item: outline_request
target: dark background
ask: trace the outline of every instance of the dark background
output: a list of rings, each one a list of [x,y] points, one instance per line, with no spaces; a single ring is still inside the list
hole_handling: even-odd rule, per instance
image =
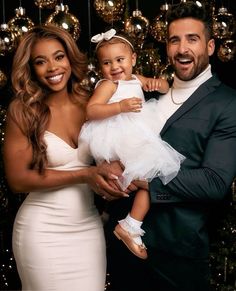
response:
[[[63,5],[68,5],[69,9],[69,13],[73,14],[79,21],[81,30],[79,39],[76,41],[82,51],[87,52],[89,56],[95,47],[89,42],[91,36],[104,31],[112,25],[103,20],[97,13],[94,7],[94,0],[57,0],[57,4],[63,3]],[[40,17],[39,9],[34,0],[0,0],[0,23],[4,23],[4,18],[6,23],[15,16],[15,9],[21,6],[26,9],[26,16],[30,18],[36,26],[39,22],[44,23],[50,14],[54,12],[56,8],[42,8]],[[170,1],[160,0],[151,1],[145,0],[125,0],[125,9],[126,15],[131,16],[133,11],[137,8],[141,11],[143,16],[149,20],[151,25],[153,20],[160,12],[160,6],[166,3],[171,4],[179,3],[181,0],[168,0]],[[228,62],[221,62],[215,53],[211,60],[213,71],[217,73],[220,79],[230,86],[236,88],[236,72],[235,67],[236,63],[235,59]],[[211,7],[214,6],[216,13],[221,6],[226,7],[230,13],[232,13],[236,19],[236,0],[205,0],[205,3]],[[0,55],[0,69],[10,78],[11,63],[14,52],[2,57]],[[165,44],[158,42],[149,34],[146,39],[146,42],[151,42],[153,46],[158,48],[162,58],[163,62],[165,62]],[[10,84],[8,79],[8,85],[1,89],[0,90],[0,104],[6,105],[12,93],[9,90]],[[219,46],[219,40],[217,44]]]
[[[11,238],[12,226],[16,212],[23,200],[25,196],[24,194],[12,194],[8,188],[4,178],[3,164],[0,158],[0,290],[19,290],[20,284],[11,250]],[[223,227],[219,227],[219,238],[213,246],[212,256],[213,256],[212,270],[215,279],[214,286],[224,286],[213,290],[235,290],[235,275],[230,274],[235,270],[235,258],[231,260],[235,253],[228,257],[228,262],[229,269],[225,270],[224,259],[225,261],[225,251],[231,250],[230,246],[235,245],[235,235],[231,229],[235,229],[235,208],[233,208],[229,215],[229,220]],[[73,14],[80,21],[81,32],[77,43],[81,50],[85,52],[89,55],[94,48],[89,41],[92,36],[100,32],[104,32],[109,25],[99,16],[93,6],[93,0],[64,0],[63,4],[69,6],[69,13]],[[26,16],[30,18],[35,24],[39,24],[39,7],[35,5],[34,0],[0,0],[0,23],[6,23],[15,16],[15,9],[21,6],[26,9]],[[0,70],[3,70],[8,79],[7,85],[0,89],[0,144],[2,144],[4,137],[5,108],[6,108],[12,95],[10,83],[11,63],[15,52],[0,56]],[[159,14],[161,5],[166,3],[170,4],[179,3],[179,0],[169,0],[169,2],[162,0],[126,0],[126,11],[131,17],[132,11],[137,8],[141,11],[143,16],[147,18],[151,23],[155,17]],[[236,89],[236,61],[224,62],[220,61],[215,53],[211,60],[213,71],[217,73],[220,79],[230,86]],[[217,12],[219,8],[223,6],[236,17],[236,0],[206,0],[206,3],[213,4]],[[162,59],[165,63],[165,44],[156,42],[151,36],[148,36],[146,42],[152,42],[154,46],[160,49]],[[41,13],[41,22],[44,23],[48,16],[53,13],[55,9],[42,8]],[[223,274],[227,274],[227,281],[224,277]],[[225,289],[227,284],[229,284],[229,289]],[[58,0],[58,4],[63,3]],[[219,46],[219,40],[216,45]]]
[[[62,3],[69,6],[69,12],[76,16],[79,20],[81,25],[81,34],[80,38],[78,42],[81,47],[86,50],[88,49],[89,38],[88,27],[90,24],[91,28],[91,36],[102,31],[107,25],[97,14],[93,6],[94,0],[65,0],[61,1],[57,0],[58,4]],[[171,0],[167,1],[163,0],[157,0],[153,1],[149,0],[127,0],[123,2],[125,2],[128,7],[128,11],[131,17],[132,11],[136,9],[137,6],[142,13],[142,15],[148,18],[150,22],[160,13],[160,6],[166,3],[170,4],[179,3],[181,0]],[[21,6],[26,9],[26,14],[35,24],[39,23],[39,10],[37,5],[35,5],[34,0],[0,0],[5,2],[5,19],[7,23],[11,18],[15,16],[15,12],[14,9],[19,7],[21,2]],[[227,8],[230,13],[236,15],[236,0],[200,0],[200,2],[210,4],[216,6],[216,11],[223,6]],[[49,15],[55,11],[55,9],[42,8],[41,13],[41,19],[43,23]],[[3,23],[2,10],[2,4],[0,4],[1,12],[0,19]]]

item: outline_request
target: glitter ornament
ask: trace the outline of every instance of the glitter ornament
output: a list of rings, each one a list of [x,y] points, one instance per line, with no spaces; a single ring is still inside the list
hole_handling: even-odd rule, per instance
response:
[[[57,2],[57,0],[35,0],[34,2],[36,6],[38,6],[40,8],[54,8]]]
[[[0,72],[0,89],[2,89],[7,83],[7,78],[3,71],[1,69]]]
[[[141,50],[137,53],[138,55],[136,64],[135,69],[135,73],[143,75],[150,77],[158,76],[160,74],[161,62],[160,56],[157,48],[146,48],[148,49],[143,49]]]
[[[132,16],[126,19],[124,24],[124,28],[125,32],[131,36],[136,42],[137,46],[139,49],[142,48],[143,44],[148,32],[149,26],[149,21],[146,17],[142,16],[142,12],[139,10],[137,9],[133,11]]]
[[[93,59],[92,58],[89,62],[88,67],[88,71],[86,77],[82,80],[81,85],[83,86],[92,93],[94,88],[95,88],[96,83],[101,79],[101,75],[97,72],[95,64]]]
[[[80,35],[80,24],[78,19],[72,14],[68,12],[70,10],[69,9],[68,5],[65,5],[61,4],[56,6],[55,12],[50,15],[47,19],[45,23],[45,25],[47,25],[52,24],[62,28],[69,32],[76,42],[78,39]]]
[[[21,38],[23,34],[30,30],[34,27],[34,24],[32,20],[25,15],[25,9],[22,7],[20,7],[15,9],[16,16],[12,18],[12,19],[8,21],[8,26],[11,31],[15,34],[16,38]]]
[[[227,12],[229,11],[226,9],[228,8],[222,7],[218,9],[218,14],[213,16],[213,33],[215,38],[220,39],[227,39],[231,38],[235,31],[235,22],[234,18],[232,14]]]
[[[154,38],[156,41],[161,42],[166,42],[167,28],[166,14],[169,8],[169,5],[167,4],[160,6],[161,13],[155,17],[150,27],[150,33]]]
[[[0,56],[4,56],[11,52],[15,49],[16,45],[16,39],[14,33],[11,31],[6,23],[0,25]]]
[[[235,57],[236,49],[235,41],[231,39],[227,40],[224,40],[222,44],[220,46],[217,52],[217,55],[219,59],[223,62],[226,62],[233,61]]]
[[[160,77],[165,79],[167,80],[169,84],[173,82],[174,76],[174,70],[170,63],[166,63],[168,64],[166,65],[161,69],[160,73]]]
[[[115,21],[121,20],[124,10],[124,0],[95,0],[93,5],[99,17],[101,17],[104,21],[108,23],[112,23]]]

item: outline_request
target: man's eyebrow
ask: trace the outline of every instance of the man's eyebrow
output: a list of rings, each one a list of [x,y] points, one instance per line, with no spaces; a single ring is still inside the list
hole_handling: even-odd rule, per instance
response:
[[[190,34],[186,34],[183,36],[187,38],[194,37],[200,38],[199,34],[195,33],[188,33]],[[177,35],[173,35],[169,37],[169,40],[175,39],[179,39],[181,38]]]

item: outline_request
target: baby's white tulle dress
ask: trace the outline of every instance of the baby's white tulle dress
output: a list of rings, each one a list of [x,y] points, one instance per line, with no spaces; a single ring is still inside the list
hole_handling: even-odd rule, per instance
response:
[[[138,97],[143,100],[143,106],[141,112],[135,113],[136,112],[123,113],[107,118],[100,120],[87,121],[83,126],[79,138],[79,146],[87,147],[88,150],[97,163],[103,162],[104,160],[108,162],[116,160],[120,160],[125,169],[122,176],[119,181],[121,185],[122,189],[126,189],[130,182],[137,179],[151,181],[153,178],[158,176],[165,185],[176,176],[180,168],[180,164],[184,160],[184,156],[179,153],[167,143],[160,138],[161,123],[161,113],[158,107],[158,102],[155,98],[145,102],[143,93],[140,81],[134,75],[134,79],[127,81],[121,80],[117,81],[117,90],[108,102],[118,102],[124,98]]]

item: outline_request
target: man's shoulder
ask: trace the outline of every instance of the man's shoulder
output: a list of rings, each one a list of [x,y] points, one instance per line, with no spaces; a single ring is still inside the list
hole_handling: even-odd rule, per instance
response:
[[[206,81],[204,86],[208,87],[208,88],[215,97],[215,98],[218,96],[225,99],[232,99],[230,98],[236,99],[236,90],[223,82],[215,75],[214,74],[211,78]]]

